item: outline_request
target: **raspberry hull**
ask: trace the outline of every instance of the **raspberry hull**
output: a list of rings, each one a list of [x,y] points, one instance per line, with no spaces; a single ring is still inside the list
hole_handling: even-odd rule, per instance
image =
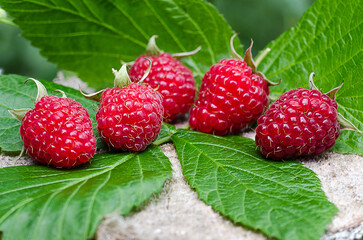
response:
[[[158,56],[146,56],[148,58],[152,60],[152,67],[149,74],[144,82],[157,91],[163,96],[164,118],[165,122],[170,122],[180,114],[186,113],[193,103],[196,93],[195,82],[191,70],[184,66],[179,60],[175,59],[168,53],[164,53]],[[143,56],[139,56],[129,71],[130,78],[134,82],[138,82],[142,77],[149,65],[148,60]]]
[[[258,118],[263,112],[267,108],[269,91],[266,81],[260,76],[256,74],[252,74],[252,70],[244,61],[235,59],[224,59],[217,64],[213,65],[203,78],[199,95],[194,107],[191,109],[189,123],[192,128],[206,133],[210,133],[218,135],[223,135],[237,131],[250,124]]]
[[[340,126],[337,120],[337,102],[316,90],[298,89],[294,89],[283,94],[258,120],[258,125],[256,129],[256,143],[263,155],[274,160],[287,159],[300,156],[312,156],[317,155],[333,147],[340,134]]]
[[[102,138],[106,143],[116,149],[119,149],[133,151],[142,151],[155,139],[159,132],[161,127],[163,113],[162,98],[159,93],[148,87],[141,85],[132,83],[126,87],[121,88],[115,87],[104,91],[100,102],[101,104],[96,116],[99,131]]]
[[[59,167],[73,167],[86,162],[95,154],[96,148],[96,140],[92,128],[92,124],[87,111],[77,102],[71,99],[52,96],[47,96],[42,98],[36,104],[34,109],[27,112],[22,120],[20,131],[21,137],[23,141],[25,149],[30,157],[42,163]]]

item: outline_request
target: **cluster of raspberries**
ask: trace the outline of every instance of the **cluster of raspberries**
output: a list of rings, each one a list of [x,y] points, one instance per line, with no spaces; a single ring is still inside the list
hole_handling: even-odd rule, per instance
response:
[[[327,95],[316,90],[296,89],[286,92],[267,110],[269,102],[269,83],[261,73],[257,72],[253,62],[239,57],[235,59],[224,59],[210,68],[203,77],[199,94],[196,100],[196,89],[192,71],[182,64],[175,56],[160,51],[156,46],[152,47],[149,41],[148,50],[152,49],[153,55],[140,56],[132,65],[127,74],[126,66],[121,69],[124,73],[116,72],[115,87],[98,92],[100,104],[96,117],[98,130],[102,139],[112,148],[127,151],[143,151],[157,137],[163,121],[170,122],[180,115],[190,111],[189,124],[192,129],[211,134],[224,135],[236,132],[257,121],[256,136],[255,140],[263,155],[274,160],[286,159],[301,156],[310,156],[319,154],[331,148],[340,134],[340,126],[337,120],[337,103]],[[20,133],[27,153],[39,162],[57,167],[72,167],[89,161],[96,152],[96,141],[92,128],[92,123],[86,110],[77,102],[69,98],[44,96],[36,102],[35,108],[27,112],[22,118]]]

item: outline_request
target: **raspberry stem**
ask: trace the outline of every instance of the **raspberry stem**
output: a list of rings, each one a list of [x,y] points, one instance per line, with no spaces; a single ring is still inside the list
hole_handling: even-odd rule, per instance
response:
[[[152,62],[149,58],[145,58],[149,63],[148,67],[145,72],[144,74],[138,83],[143,83],[143,82],[148,76],[150,72],[152,64]]]
[[[81,94],[81,95],[87,99],[94,101],[99,102],[105,89],[99,91],[95,93],[90,94],[86,94],[82,91],[80,87],[79,86],[79,90]]]
[[[131,84],[132,83],[130,78],[129,77],[127,70],[127,66],[125,63],[120,69],[119,71],[112,69],[112,71],[115,76],[114,82],[114,86],[117,87],[122,88],[127,86]]]
[[[67,98],[67,97],[64,91],[57,89],[58,90],[54,90],[54,92],[58,92],[62,94],[62,97],[60,98]]]
[[[157,56],[163,53],[163,51],[162,51],[157,47],[155,39],[159,36],[155,35],[153,35],[150,39],[147,46],[146,50],[146,54],[150,56]]]
[[[339,89],[341,89],[341,87],[342,87],[344,83],[344,78],[343,81],[341,85],[331,90],[326,93],[324,93],[330,97],[330,98],[335,100],[336,99],[336,95]]]
[[[36,102],[40,101],[41,98],[45,96],[48,96],[47,91],[43,84],[39,81],[33,78],[28,78],[24,83],[24,84],[30,80],[36,83],[37,87],[37,93]],[[8,111],[14,118],[21,122],[26,113],[30,110],[32,110],[29,108],[22,108],[24,109],[20,109],[8,110]]]
[[[149,56],[156,56],[160,55],[164,53],[164,51],[160,50],[157,45],[155,40],[158,36],[157,35],[153,35],[150,39],[147,46],[146,50],[146,54]],[[195,54],[200,51],[201,47],[202,46],[198,46],[196,49],[189,52],[175,53],[170,55],[174,58],[177,59],[179,59],[191,56]]]
[[[230,40],[230,47],[232,52],[232,56],[237,59],[239,60],[243,60],[243,58],[238,54],[234,48],[233,43],[234,38],[239,34],[237,33],[233,35]]]
[[[37,93],[36,102],[38,102],[42,97],[47,96],[48,96],[47,91],[43,84],[39,81],[33,78],[28,78],[25,82],[25,83],[29,81],[30,80],[35,82],[37,86],[38,91]]]
[[[311,74],[309,76],[309,89],[312,90],[316,90],[320,91],[315,84],[314,85],[313,79],[315,75],[314,71],[313,73],[312,71]]]
[[[152,144],[158,146],[165,143],[170,142],[171,140],[172,135],[168,135],[168,136],[161,138],[158,139],[153,142]]]
[[[346,130],[350,130],[355,131],[359,133],[363,133],[363,132],[359,130],[356,126],[344,117],[343,116],[343,115],[338,112],[337,120],[339,123],[341,127],[341,129]]]
[[[16,119],[21,122],[26,113],[30,110],[32,109],[29,108],[23,108],[25,109],[20,109],[8,110],[9,113]]]
[[[253,41],[251,38],[251,43],[249,47],[246,51],[243,59],[252,70],[253,73],[257,73],[257,69],[256,64],[253,59],[252,53]]]
[[[201,50],[201,48],[203,47],[199,46],[194,50],[189,52],[177,53],[171,54],[172,57],[176,59],[180,59],[191,56],[197,53]]]

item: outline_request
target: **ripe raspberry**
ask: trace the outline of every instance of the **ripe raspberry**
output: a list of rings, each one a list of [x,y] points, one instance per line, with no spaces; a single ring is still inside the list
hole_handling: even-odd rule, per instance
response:
[[[142,151],[155,139],[159,132],[161,127],[163,113],[162,98],[158,93],[149,87],[133,83],[124,88],[115,87],[110,89],[106,89],[102,95],[100,107],[96,115],[97,122],[99,131],[102,138],[106,143],[116,149],[135,151]]]
[[[254,66],[249,67],[245,61],[238,59],[223,59],[217,64],[213,65],[205,75],[203,79],[199,95],[194,107],[191,108],[189,123],[191,128],[207,133],[219,135],[223,135],[234,132],[241,129],[255,121],[263,112],[267,108],[269,91],[267,82],[261,73],[257,72]],[[231,45],[232,51],[234,51],[232,43],[235,35],[231,39]],[[245,58],[249,55],[250,47],[246,53]]]
[[[255,139],[256,145],[260,147],[260,150],[263,155],[274,160],[287,159],[300,156],[312,156],[317,155],[333,147],[337,138],[339,137],[341,129],[348,130],[352,130],[362,133],[357,127],[339,113],[337,111],[338,106],[335,100],[336,94],[343,84],[324,94],[318,91],[318,88],[314,85],[313,80],[314,73],[310,73],[309,82],[310,90],[300,88],[291,90],[281,95],[277,101],[258,119]]]
[[[310,90],[300,88],[289,91],[285,93],[267,110],[265,114],[258,119],[258,125],[256,129],[256,136],[255,140],[263,155],[274,160],[287,159],[300,156],[310,156],[317,155],[332,148],[340,134],[340,126],[337,120],[337,104],[335,100],[331,99],[325,94],[320,93],[318,90]]]
[[[152,88],[141,84],[150,71],[152,63],[148,60],[150,63],[148,68],[138,84],[132,83],[127,72],[126,65],[123,65],[119,71],[113,70],[115,77],[114,88],[106,89],[93,94],[87,95],[81,92],[84,97],[93,100],[100,101],[100,106],[96,116],[99,131],[102,138],[107,144],[115,149],[119,149],[133,151],[143,151],[157,136],[160,131],[163,118],[164,110],[162,104],[162,96]]]
[[[64,98],[53,96],[43,96],[36,102],[35,107],[27,112],[21,121],[20,133],[25,149],[30,157],[42,163],[54,166],[59,168],[66,167],[66,168],[73,167],[86,162],[92,158],[96,150],[96,140],[92,128],[92,124],[86,109],[82,107],[79,103],[72,99]]]
[[[152,67],[149,74],[143,82],[147,84],[152,88],[156,89],[163,97],[164,117],[164,121],[169,122],[175,119],[180,114],[186,113],[192,105],[194,101],[196,93],[195,81],[191,70],[182,64],[178,59],[184,57],[190,56],[198,52],[200,48],[198,48],[192,52],[173,54],[164,53],[156,47],[155,38],[158,36],[152,36],[148,44],[147,49],[146,56],[142,56],[138,57],[130,69],[129,74],[132,82],[138,82],[144,74],[149,65],[148,61],[145,57],[152,60]]]
[[[193,103],[196,93],[195,82],[191,70],[184,66],[180,61],[175,59],[169,53],[164,53],[157,56],[146,56],[152,60],[152,68],[148,76],[143,82],[147,84],[152,88],[156,89],[163,97],[164,119],[166,122],[170,122],[180,114],[186,113]],[[133,82],[137,82],[145,72],[149,64],[144,55],[137,58],[137,59],[129,71],[130,77]]]

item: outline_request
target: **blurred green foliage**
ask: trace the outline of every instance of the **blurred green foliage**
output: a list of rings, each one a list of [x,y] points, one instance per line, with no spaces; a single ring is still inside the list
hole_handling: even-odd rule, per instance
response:
[[[275,39],[286,30],[294,26],[310,5],[315,1],[311,0],[209,0],[219,11],[226,19],[231,26],[238,34],[241,41],[246,49],[250,44],[250,39],[252,38],[254,42],[253,52],[255,56],[258,51],[262,50],[269,42]]]
[[[245,46],[249,46],[251,37],[254,41],[253,53],[256,55],[258,51],[263,49],[268,43],[276,38],[286,30],[295,25],[304,12],[313,2],[313,0],[209,0],[224,16],[235,31],[239,33],[239,38]],[[21,37],[21,31],[14,26],[2,23],[0,23],[0,68],[5,73],[13,73],[43,79],[50,80],[55,77],[57,70],[56,65],[48,62],[45,58],[40,55],[39,50],[31,46],[28,40]]]
[[[29,41],[21,37],[21,32],[16,26],[0,23],[0,67],[3,71],[3,73],[14,73],[26,76],[29,76],[42,79],[51,80],[56,76],[57,70],[56,65],[48,62],[45,58],[41,56],[38,49],[31,46]]]

